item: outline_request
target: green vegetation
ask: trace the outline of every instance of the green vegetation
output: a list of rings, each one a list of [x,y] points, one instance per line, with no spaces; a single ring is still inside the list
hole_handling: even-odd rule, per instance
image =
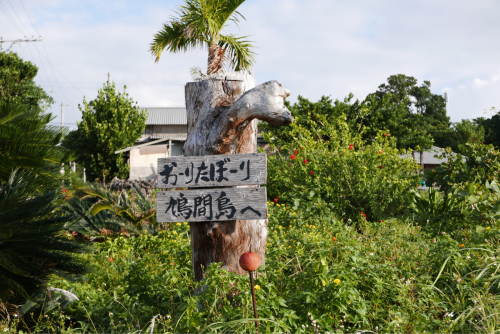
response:
[[[358,222],[357,226],[328,216],[312,215],[281,204],[269,203],[269,234],[265,266],[259,270],[256,293],[262,332],[315,333],[310,315],[323,332],[352,332],[357,329],[385,332],[485,332],[499,326],[498,305],[498,227],[489,228],[481,233],[471,230],[457,230],[449,225],[438,231],[414,222],[411,218],[391,219],[368,223],[359,215],[351,219]],[[188,232],[189,224],[172,224],[158,236],[144,235],[137,238],[118,237],[93,246],[93,252],[81,256],[93,268],[80,283],[53,276],[50,286],[74,292],[80,298],[64,311],[49,312],[48,317],[40,317],[37,327],[39,331],[71,332],[71,328],[84,328],[86,332],[239,332],[253,331],[252,309],[248,277],[236,275],[212,266],[203,282],[193,283]],[[60,325],[61,316],[65,326]]]
[[[106,83],[98,92],[97,98],[87,103],[84,97],[83,105],[78,107],[82,113],[82,121],[78,123],[78,129],[65,137],[63,145],[75,151],[78,155],[78,161],[85,166],[88,180],[104,181],[116,177],[124,179],[128,177],[129,167],[122,154],[115,154],[115,151],[131,146],[139,139],[145,128],[145,123],[147,116],[146,112],[141,112],[126,92],[117,91],[114,83]]]
[[[244,18],[237,10],[245,0],[185,0],[185,5],[181,6],[176,18],[172,18],[154,37],[151,47],[151,52],[158,63],[164,48],[173,53],[184,52],[193,49],[206,47],[209,51],[206,75],[220,72],[226,65],[237,71],[251,68],[255,61],[251,43],[245,40],[246,36],[238,37],[231,34],[225,35],[221,33],[230,21],[238,23],[239,18]],[[197,69],[195,74],[202,75],[201,70]]]

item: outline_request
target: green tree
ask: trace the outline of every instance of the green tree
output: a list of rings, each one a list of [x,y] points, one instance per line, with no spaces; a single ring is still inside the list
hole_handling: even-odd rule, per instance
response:
[[[474,123],[484,128],[484,144],[490,144],[494,145],[498,149],[500,149],[500,113],[495,111],[497,110],[494,108],[492,108],[492,111],[496,112],[496,113],[489,118],[482,117],[480,118],[474,119]]]
[[[40,113],[46,110],[53,103],[53,99],[40,87],[35,84],[34,79],[38,72],[38,68],[30,62],[24,61],[15,53],[5,53],[0,53],[0,100],[4,103],[20,103],[28,106],[31,111],[35,111]]]
[[[468,143],[483,143],[485,138],[485,130],[482,125],[479,124],[475,121],[465,119],[458,122],[452,124],[448,133],[447,137],[443,139],[441,143],[443,147],[450,147],[454,153],[463,153],[468,151],[468,149],[465,145]]]
[[[376,92],[368,96],[366,100],[375,106],[371,108],[371,113],[367,115],[366,120],[367,126],[372,130],[367,132],[367,135],[373,135],[377,130],[386,128],[398,138],[398,148],[417,148],[426,149],[431,147],[433,143],[439,146],[443,146],[443,142],[449,134],[450,121],[446,114],[446,103],[443,96],[432,93],[430,89],[431,85],[430,81],[424,81],[421,86],[417,86],[417,80],[413,77],[400,74],[388,77],[387,83],[381,84]],[[399,108],[397,113],[386,112],[388,102],[393,102],[395,107],[404,107],[403,111]]]
[[[89,179],[101,180],[114,177],[128,178],[129,167],[122,154],[114,154],[115,151],[132,145],[140,137],[144,130],[147,113],[140,110],[126,92],[117,91],[114,83],[106,83],[98,92],[97,98],[88,103],[84,97],[83,104],[78,106],[82,114],[82,121],[78,123],[78,129],[67,136],[64,140],[63,145],[75,151],[79,156],[78,161],[84,165]]]
[[[176,13],[179,17],[173,17],[154,37],[151,47],[151,53],[158,62],[164,49],[174,53],[185,52],[190,49],[208,47],[208,57],[207,74],[217,73],[222,70],[227,61],[230,61],[230,66],[237,70],[248,69],[255,61],[251,43],[245,40],[246,36],[238,37],[231,34],[223,35],[222,31],[230,21],[237,23],[239,17],[244,18],[236,9],[246,0],[185,0],[185,5],[180,6],[180,11]]]
[[[64,194],[59,190],[49,190],[39,193],[38,185],[45,181],[23,172],[18,171],[12,173],[7,181],[0,183],[0,283],[0,315],[7,313],[12,314],[17,313],[17,305],[28,299],[32,299],[38,294],[44,295],[45,282],[50,274],[64,273],[77,274],[84,272],[85,266],[75,258],[74,254],[83,252],[84,247],[70,240],[60,232],[72,218],[56,210],[57,203],[63,198]]]

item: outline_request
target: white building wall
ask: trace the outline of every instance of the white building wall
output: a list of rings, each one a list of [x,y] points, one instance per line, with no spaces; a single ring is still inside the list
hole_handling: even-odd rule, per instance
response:
[[[130,167],[129,180],[147,179],[155,179],[157,174],[157,159],[162,158],[169,157],[169,150],[167,145],[155,145],[153,146],[148,146],[140,148],[135,148],[130,151],[129,161]],[[171,149],[172,153],[172,156],[177,156],[182,155],[182,148],[184,143],[179,141],[173,141]],[[161,153],[151,153],[157,151],[155,152],[162,151]]]

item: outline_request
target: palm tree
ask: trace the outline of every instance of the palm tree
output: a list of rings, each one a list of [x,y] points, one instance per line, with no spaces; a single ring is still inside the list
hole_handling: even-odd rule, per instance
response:
[[[225,35],[220,34],[230,21],[238,23],[238,17],[245,18],[236,10],[246,0],[185,0],[185,5],[180,6],[180,11],[175,13],[179,16],[174,17],[168,22],[163,27],[154,37],[151,47],[151,52],[158,62],[164,49],[174,53],[185,52],[191,48],[201,48],[208,47],[208,61],[207,74],[213,74],[221,71],[226,64],[238,71],[251,68],[255,61],[251,43],[244,39],[248,36],[237,37],[231,34]]]

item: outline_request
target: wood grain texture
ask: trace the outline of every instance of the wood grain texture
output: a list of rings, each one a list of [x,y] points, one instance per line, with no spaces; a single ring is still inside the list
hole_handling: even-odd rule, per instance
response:
[[[251,188],[235,188],[207,189],[164,191],[156,192],[157,212],[157,222],[196,222],[219,221],[226,221],[238,219],[267,219],[266,187],[253,187]]]
[[[249,154],[236,154],[228,156],[220,155],[213,155],[181,157],[158,158],[158,188],[195,188],[222,187],[240,185],[255,185],[266,184],[267,180],[267,155],[264,153],[253,153]]]
[[[184,146],[184,155],[189,156],[197,156],[219,154],[255,153],[257,149],[257,127],[258,117],[278,120],[277,125],[291,123],[293,119],[283,103],[290,92],[277,83],[265,85],[245,98],[245,103],[238,102],[238,106],[230,111],[231,107],[248,91],[255,87],[255,80],[250,73],[216,73],[205,80],[186,84],[185,95],[188,123],[188,138]],[[256,219],[252,220],[236,220],[221,222],[191,222],[191,237],[192,259],[195,281],[202,281],[204,271],[211,263],[222,262],[225,269],[240,274],[247,274],[239,265],[239,258],[242,253],[252,251],[258,254],[262,265],[265,265],[265,248],[268,234],[267,219]],[[245,110],[252,110],[256,113],[245,114]]]
[[[294,118],[284,104],[284,100],[290,95],[289,91],[276,81],[271,81],[260,85],[244,93],[238,100],[234,98],[246,85],[238,85],[233,81],[228,83],[217,81],[213,83],[204,83],[211,80],[202,80],[204,81],[186,84],[186,100],[194,97],[195,101],[186,101],[188,122],[188,135],[184,147],[184,155],[189,156],[220,154],[236,154],[239,147],[248,143],[249,139],[245,134],[249,124],[258,119],[279,126],[292,123]],[[211,104],[206,100],[212,97],[203,90],[212,89],[217,90],[212,95],[217,101]],[[226,92],[226,99],[221,98],[222,92]],[[190,113],[190,106],[196,108]],[[256,123],[251,128],[256,131]],[[200,96],[206,99],[200,101]]]

